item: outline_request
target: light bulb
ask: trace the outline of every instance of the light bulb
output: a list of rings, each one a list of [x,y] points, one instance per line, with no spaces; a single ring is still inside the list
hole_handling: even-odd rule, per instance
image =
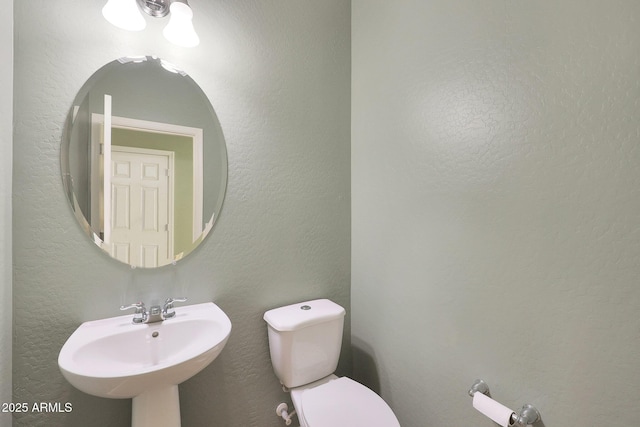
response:
[[[104,18],[116,27],[130,31],[138,31],[143,30],[146,26],[146,22],[137,5],[135,0],[108,0],[102,11]]]
[[[170,21],[164,29],[163,32],[164,37],[172,43],[184,47],[196,47],[199,43],[199,38],[195,31],[192,21],[193,13],[190,7],[186,4],[175,0],[170,6]]]

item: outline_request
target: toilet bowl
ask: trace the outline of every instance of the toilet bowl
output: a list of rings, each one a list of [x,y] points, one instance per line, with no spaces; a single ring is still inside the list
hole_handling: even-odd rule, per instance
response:
[[[401,427],[393,412],[383,399],[369,388],[347,377],[337,377],[333,374],[329,378],[291,390],[291,397],[299,419],[301,427]]]
[[[284,387],[291,392],[291,396],[301,427],[400,427],[398,420],[391,409],[381,397],[365,386],[347,377],[338,377],[334,374],[340,356],[345,309],[326,298],[294,304],[265,312],[264,319],[268,325],[269,346],[272,364],[276,375]]]

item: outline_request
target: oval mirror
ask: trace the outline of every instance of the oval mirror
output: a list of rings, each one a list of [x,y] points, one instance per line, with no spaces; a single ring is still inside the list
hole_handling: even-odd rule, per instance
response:
[[[61,149],[61,166],[63,183],[67,197],[80,225],[92,241],[111,257],[134,267],[152,268],[174,263],[191,253],[210,232],[220,212],[226,190],[227,172],[227,151],[221,127],[211,104],[202,90],[187,74],[167,62],[155,57],[135,57],[116,60],[99,69],[83,86],[76,97],[65,124]]]

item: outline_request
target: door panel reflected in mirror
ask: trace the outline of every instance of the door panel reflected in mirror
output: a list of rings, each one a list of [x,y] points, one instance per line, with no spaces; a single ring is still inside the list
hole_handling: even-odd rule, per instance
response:
[[[63,181],[67,196],[81,226],[90,238],[111,257],[134,267],[154,268],[173,263],[192,252],[209,233],[220,211],[226,190],[227,168],[226,146],[220,125],[210,102],[199,87],[189,76],[163,61],[151,56],[132,59],[124,58],[105,65],[88,80],[77,95],[65,126],[61,154]]]

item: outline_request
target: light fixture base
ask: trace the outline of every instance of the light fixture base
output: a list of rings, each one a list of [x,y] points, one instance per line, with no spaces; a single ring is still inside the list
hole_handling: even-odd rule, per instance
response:
[[[153,17],[161,18],[166,16],[169,12],[170,0],[136,0],[137,3],[141,10]]]

